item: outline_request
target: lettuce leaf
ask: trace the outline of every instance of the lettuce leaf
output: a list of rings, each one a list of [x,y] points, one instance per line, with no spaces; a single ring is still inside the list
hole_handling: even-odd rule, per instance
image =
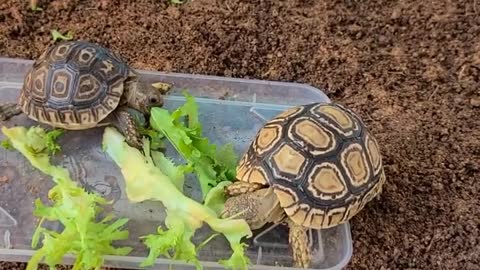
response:
[[[127,239],[129,234],[120,228],[127,223],[128,219],[119,219],[114,221],[114,216],[108,215],[98,222],[102,206],[109,203],[102,197],[96,194],[88,193],[71,179],[68,170],[62,167],[51,165],[49,155],[60,150],[60,146],[54,141],[62,132],[58,130],[47,132],[39,127],[32,127],[28,129],[24,127],[16,127],[10,128],[2,127],[2,131],[7,137],[8,145],[17,150],[27,158],[32,165],[44,173],[51,176],[56,185],[48,191],[48,197],[52,206],[47,206],[38,199],[35,202],[34,215],[40,218],[40,222],[33,236],[32,243],[32,248],[36,248],[43,236],[42,246],[37,250],[28,263],[27,269],[37,269],[38,265],[43,261],[52,269],[62,262],[64,255],[69,254],[76,256],[73,269],[100,269],[104,262],[103,255],[126,255],[131,252],[131,247],[124,247],[116,248],[112,246],[112,241]],[[58,222],[62,224],[63,230],[59,232],[46,229],[41,226],[45,220]]]
[[[225,181],[234,181],[236,172],[235,168],[238,158],[233,148],[233,144],[227,144],[218,149],[216,145],[210,143],[208,139],[202,135],[202,127],[198,117],[198,106],[193,96],[184,91],[186,102],[171,113],[162,108],[152,108],[151,113],[150,124],[153,129],[163,134],[186,161],[198,178],[204,199],[210,190],[219,183]],[[187,118],[187,124],[182,122],[183,117]]]
[[[144,147],[144,154],[137,149],[129,146],[125,141],[124,136],[115,129],[107,127],[104,132],[103,143],[103,148],[121,170],[126,186],[126,193],[130,201],[138,203],[147,200],[156,200],[161,202],[166,209],[167,216],[166,221],[166,229],[159,227],[157,233],[145,236],[145,244],[149,247],[150,251],[148,258],[143,262],[142,266],[151,265],[158,256],[163,255],[170,258],[179,259],[194,263],[198,268],[202,268],[198,262],[195,246],[191,241],[194,231],[198,229],[206,222],[214,231],[222,234],[227,238],[233,251],[232,256],[227,260],[219,261],[227,267],[234,269],[246,269],[251,262],[244,252],[246,245],[241,243],[242,237],[251,237],[252,233],[247,223],[241,219],[220,219],[217,214],[221,209],[223,197],[217,194],[212,194],[207,197],[208,206],[194,200],[184,194],[181,187],[182,175],[188,166],[176,166],[161,154],[150,154],[149,145]],[[215,193],[219,193],[223,190],[218,185],[216,189],[210,189]]]

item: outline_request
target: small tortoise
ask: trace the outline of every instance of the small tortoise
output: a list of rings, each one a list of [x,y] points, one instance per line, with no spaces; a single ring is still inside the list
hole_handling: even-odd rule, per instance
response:
[[[381,192],[385,177],[382,160],[376,140],[369,132],[360,118],[350,110],[339,104],[313,103],[288,109],[266,123],[259,131],[237,166],[237,181],[226,188],[227,200],[222,214],[224,218],[234,216],[245,219],[253,231],[269,223],[286,223],[289,227],[289,242],[293,251],[295,267],[308,267],[312,261],[307,235],[308,228],[319,229],[329,228],[345,222],[364,208],[365,204]]]
[[[126,137],[127,142],[132,146],[141,148],[141,136],[137,128],[132,112],[137,111],[147,117],[152,106],[163,106],[163,96],[171,86],[165,83],[149,84],[140,81],[137,73],[132,69],[115,53],[97,44],[84,41],[66,41],[50,46],[34,63],[27,73],[17,103],[4,104],[0,106],[0,120],[6,120],[16,115],[23,113],[33,120],[53,127],[74,130],[86,129],[99,126],[113,125],[121,131]]]

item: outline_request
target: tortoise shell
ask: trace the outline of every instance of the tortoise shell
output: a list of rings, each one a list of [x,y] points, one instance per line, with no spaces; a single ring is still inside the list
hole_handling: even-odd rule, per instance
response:
[[[272,186],[287,215],[297,224],[317,229],[332,227],[347,221],[358,212],[381,191],[385,178],[379,147],[376,140],[369,132],[359,117],[350,110],[339,104],[315,103],[288,109],[266,123],[259,131],[240,161],[237,170],[237,177],[239,181]]]
[[[120,105],[124,90],[124,82],[129,75],[130,70],[126,63],[116,55],[100,45],[83,41],[67,41],[58,43],[48,48],[34,63],[25,76],[23,87],[19,99],[19,104],[22,110],[27,116],[36,121],[56,127],[67,129],[83,129],[95,126]]]

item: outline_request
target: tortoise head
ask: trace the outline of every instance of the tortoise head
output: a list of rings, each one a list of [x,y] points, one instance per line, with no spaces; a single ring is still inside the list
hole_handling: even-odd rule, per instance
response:
[[[284,211],[280,206],[279,201],[272,188],[263,188],[258,190],[244,193],[230,197],[225,202],[223,211],[221,214],[221,218],[236,218],[245,220],[252,230],[258,229],[264,226],[266,223],[279,221],[283,219],[284,215]]]
[[[142,81],[134,80],[127,85],[126,93],[127,102],[128,106],[135,109],[139,111],[145,115],[149,115],[152,107],[162,107],[164,104],[164,96],[162,95],[166,92],[159,88],[158,84],[150,84]]]

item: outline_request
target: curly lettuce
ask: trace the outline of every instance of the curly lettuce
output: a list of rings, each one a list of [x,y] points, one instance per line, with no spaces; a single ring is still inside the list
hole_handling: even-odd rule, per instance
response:
[[[76,258],[72,269],[100,269],[104,262],[103,255],[127,255],[132,251],[130,247],[115,248],[112,244],[113,241],[127,239],[129,234],[127,230],[120,230],[129,220],[122,218],[115,221],[113,215],[108,215],[98,222],[103,206],[109,203],[102,197],[96,194],[86,192],[83,188],[79,187],[70,177],[68,170],[59,166],[55,166],[50,163],[50,155],[58,152],[61,148],[54,140],[63,133],[57,130],[47,132],[39,127],[16,127],[10,128],[2,127],[2,132],[8,137],[2,144],[10,149],[15,149],[25,156],[31,164],[42,172],[51,176],[55,184],[48,194],[51,205],[49,206],[37,199],[35,203],[34,215],[41,219],[32,239],[32,248],[36,248],[43,235],[42,246],[35,251],[27,266],[27,270],[36,269],[42,261],[52,269],[62,262],[63,257],[67,254],[73,254]],[[44,220],[61,222],[63,229],[59,232],[50,230],[42,227]]]
[[[150,124],[153,129],[168,139],[168,140],[187,162],[198,178],[204,199],[212,188],[221,182],[228,181],[234,181],[236,173],[235,168],[238,159],[232,144],[226,144],[218,149],[216,145],[209,142],[209,139],[202,135],[202,126],[198,118],[198,106],[193,96],[184,91],[186,102],[171,113],[167,109],[156,107],[151,110]],[[187,125],[182,120],[187,118]]]
[[[218,217],[222,204],[222,196],[214,193],[221,191],[221,188],[210,189],[213,193],[207,197],[207,204],[202,204],[183,194],[183,174],[192,168],[188,166],[176,166],[159,152],[149,153],[148,140],[144,140],[146,145],[143,153],[127,144],[123,135],[113,128],[106,128],[104,133],[103,142],[104,151],[111,157],[120,169],[126,185],[126,193],[130,201],[137,203],[148,200],[156,200],[161,202],[166,210],[167,217],[165,223],[166,228],[159,227],[157,233],[144,236],[145,244],[149,247],[150,251],[148,258],[140,266],[147,266],[153,264],[155,259],[161,255],[174,259],[187,261],[196,265],[198,270],[201,266],[196,255],[198,250],[190,240],[195,231],[201,227],[205,221],[214,231],[224,235],[229,242],[234,253],[229,259],[219,261],[225,266],[232,269],[247,269],[250,262],[249,258],[244,254],[245,244],[241,243],[242,238],[251,237],[252,233],[247,223],[241,219],[222,219]]]

